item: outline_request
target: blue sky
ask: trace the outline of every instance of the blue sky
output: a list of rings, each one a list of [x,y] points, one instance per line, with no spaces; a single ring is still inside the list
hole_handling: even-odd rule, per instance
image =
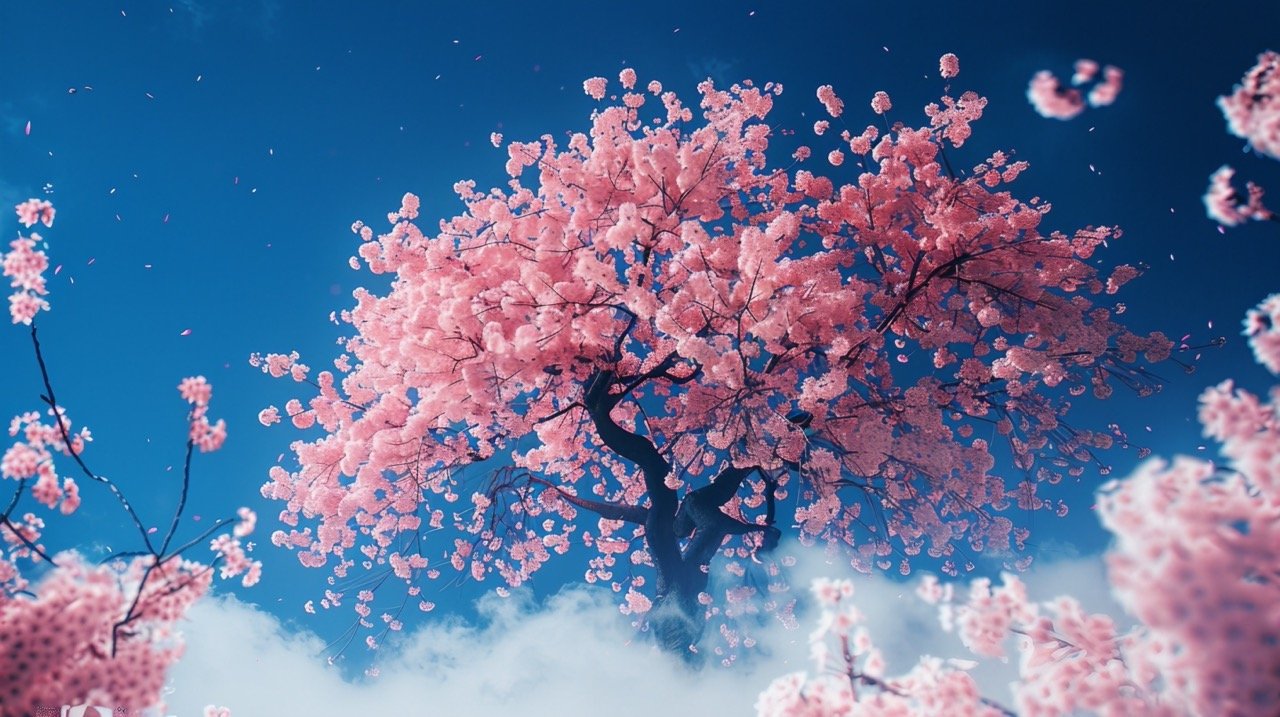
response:
[[[961,3],[649,3],[639,6],[557,2],[488,4],[239,2],[1,2],[0,7],[0,205],[45,196],[59,209],[50,239],[53,312],[40,322],[60,400],[97,436],[87,460],[122,486],[151,525],[164,525],[176,498],[185,426],[177,381],[201,373],[215,384],[211,414],[230,424],[225,450],[197,460],[191,512],[208,521],[246,504],[259,511],[263,583],[250,591],[218,586],[284,623],[284,634],[305,630],[336,638],[351,616],[305,616],[300,605],[324,589],[325,571],[308,571],[266,542],[277,512],[256,491],[292,435],[258,426],[256,412],[289,390],[247,366],[250,352],[298,350],[315,365],[327,363],[340,330],[327,321],[369,277],[349,269],[352,220],[378,221],[409,190],[422,197],[425,225],[460,208],[449,187],[467,177],[484,187],[502,183],[505,154],[488,145],[491,131],[520,141],[584,128],[594,102],[581,92],[582,79],[631,67],[689,98],[700,79],[781,81],[787,88],[770,119],[804,137],[821,112],[812,90],[829,82],[846,101],[854,126],[873,119],[864,102],[880,89],[894,97],[894,120],[920,122],[919,107],[938,96],[937,56],[954,51],[963,69],[952,89],[975,89],[991,101],[958,163],[972,165],[998,149],[1013,149],[1033,166],[1015,185],[1021,197],[1042,196],[1055,204],[1049,226],[1120,225],[1126,235],[1103,255],[1107,265],[1144,261],[1152,268],[1123,291],[1131,327],[1202,339],[1226,334],[1229,344],[1205,355],[1193,376],[1162,366],[1169,383],[1160,395],[1140,401],[1126,395],[1076,411],[1076,422],[1096,426],[1116,421],[1157,454],[1193,451],[1201,442],[1192,416],[1198,391],[1229,376],[1258,391],[1269,385],[1237,334],[1245,310],[1279,288],[1280,244],[1275,223],[1217,232],[1200,205],[1209,173],[1226,162],[1280,196],[1280,164],[1242,152],[1243,142],[1229,135],[1213,99],[1229,91],[1259,51],[1273,47],[1280,10],[1263,3],[1184,4],[1154,14],[1141,3],[983,3],[982,17]],[[1065,76],[1081,56],[1120,66],[1127,74],[1118,102],[1066,122],[1042,119],[1025,102],[1026,82],[1040,68]],[[136,540],[104,492],[87,487],[81,513],[50,525],[50,547],[134,546]],[[1086,478],[1067,521],[1037,521],[1034,538],[1049,559],[1096,555],[1107,542],[1087,508],[1096,477]],[[38,406],[38,376],[24,330],[0,329],[0,413],[6,417]],[[441,612],[475,618],[477,590],[464,588],[435,597]],[[577,563],[534,583],[540,596],[581,572]],[[1108,456],[1122,476],[1137,458],[1115,450]]]

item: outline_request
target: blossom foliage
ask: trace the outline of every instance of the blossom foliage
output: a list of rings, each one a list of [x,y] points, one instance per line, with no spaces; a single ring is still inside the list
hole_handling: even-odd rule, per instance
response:
[[[305,434],[293,445],[296,461],[273,468],[262,495],[280,502],[286,528],[272,535],[274,545],[297,549],[303,565],[390,572],[412,587],[449,573],[518,586],[575,542],[589,549],[584,579],[612,586],[629,614],[660,615],[675,592],[687,614],[726,614],[747,603],[739,586],[718,589],[707,607],[709,563],[720,554],[737,576],[761,560],[770,582],[783,584],[768,553],[783,525],[794,525],[803,541],[855,547],[847,557],[859,569],[909,568],[910,555],[951,557],[956,545],[1017,551],[1027,536],[1002,511],[1059,508],[1036,491],[1082,469],[1076,463],[1113,443],[1112,436],[1063,426],[1066,404],[1051,398],[1054,391],[1109,396],[1113,382],[1150,389],[1137,364],[1167,357],[1172,345],[1162,334],[1136,335],[1121,325],[1102,299],[1139,272],[1124,266],[1111,279],[1097,274],[1094,253],[1121,233],[1105,225],[1066,233],[1040,229],[1050,206],[1016,199],[1010,186],[1028,165],[998,151],[959,177],[950,168],[987,103],[973,91],[925,107],[925,126],[843,132],[821,166],[773,168],[766,157],[774,132],[767,120],[782,87],[745,82],[723,89],[708,80],[698,85],[700,118],[673,92],[648,84],[659,103],[637,92],[593,111],[589,131],[506,144],[507,186],[480,192],[471,180],[454,185],[465,210],[437,224],[418,224],[419,199],[407,193],[383,233],[356,221],[359,263],[394,280],[385,293],[356,289],[355,306],[338,315],[351,328],[332,370],[314,370],[295,352],[253,356],[264,373],[294,381],[302,394],[259,415],[265,425],[285,417]],[[1025,474],[1016,490],[994,471],[991,447],[974,429],[993,424]],[[816,93],[831,117],[850,116],[831,85]],[[784,587],[762,599],[775,610],[791,603]],[[608,82],[597,76],[583,90],[602,101]],[[889,96],[878,92],[872,109],[889,111]],[[1051,454],[1061,462],[1043,468],[1036,460]]]
[[[1280,571],[1280,428],[1280,391],[1274,389],[1268,403],[1228,381],[1203,392],[1198,416],[1206,437],[1219,441],[1225,465],[1190,457],[1147,461],[1126,479],[1102,486],[1097,507],[1102,523],[1115,539],[1106,559],[1113,594],[1138,624],[1122,632],[1108,615],[1090,614],[1069,595],[1040,603],[1030,601],[1021,579],[1007,573],[998,587],[985,578],[970,583],[967,600],[956,599],[960,591],[929,576],[919,583],[918,597],[938,605],[944,626],[953,626],[966,646],[979,657],[1002,657],[1010,641],[1016,643],[1020,679],[1013,685],[1014,707],[1022,715],[1098,714],[1107,717],[1134,715],[1271,715],[1280,698],[1280,586],[1273,577]],[[823,611],[815,641],[834,635],[843,647],[836,667],[813,679],[799,673],[775,679],[756,702],[760,715],[961,714],[1008,714],[994,702],[981,700],[963,670],[949,670],[930,657],[905,677],[885,678],[872,665],[876,655],[851,599],[852,586],[834,592],[824,580],[814,585]],[[1262,364],[1280,374],[1280,326],[1265,318],[1276,314],[1277,297],[1271,297],[1247,318],[1245,332]],[[815,651],[820,673],[831,656],[821,641]],[[951,704],[949,712],[930,711],[929,704]],[[933,682],[920,682],[915,675],[932,670]]]

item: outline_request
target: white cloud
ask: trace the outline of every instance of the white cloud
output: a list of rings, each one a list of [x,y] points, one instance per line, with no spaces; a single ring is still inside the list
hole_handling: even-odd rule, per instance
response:
[[[186,627],[187,654],[172,673],[168,712],[183,717],[200,714],[205,704],[228,705],[237,717],[288,715],[335,717],[372,714],[507,715],[633,715],[752,714],[756,695],[776,676],[809,667],[807,636],[813,625],[803,617],[799,630],[787,631],[777,624],[759,637],[770,653],[750,668],[727,670],[709,666],[697,673],[643,643],[618,612],[611,593],[573,587],[537,606],[516,598],[487,597],[479,607],[485,626],[432,624],[409,635],[403,649],[382,655],[379,678],[348,682],[320,656],[325,643],[313,634],[292,634],[275,617],[229,596],[206,600],[193,609]],[[893,674],[909,669],[923,652],[942,657],[969,657],[954,635],[940,631],[934,610],[913,597],[913,586],[878,577],[856,576],[856,600]],[[1100,559],[1092,557],[1041,565],[1024,576],[1034,598],[1044,599],[1065,592],[1077,595],[1088,609],[1121,614],[1108,595]],[[978,667],[974,674],[989,696],[1006,702],[1013,666],[994,663]],[[810,577],[848,574],[818,558],[804,561],[794,570],[797,585],[806,585]]]

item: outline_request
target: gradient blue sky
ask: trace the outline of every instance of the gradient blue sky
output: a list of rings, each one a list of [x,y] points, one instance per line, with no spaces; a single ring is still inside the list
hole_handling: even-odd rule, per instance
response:
[[[276,511],[256,491],[292,434],[258,426],[255,413],[290,390],[246,365],[249,352],[299,350],[316,366],[326,365],[340,331],[326,320],[330,311],[350,305],[350,290],[370,280],[345,265],[357,242],[348,227],[357,218],[378,226],[406,190],[422,196],[425,225],[460,208],[449,187],[459,178],[500,185],[505,153],[488,145],[490,131],[518,141],[585,128],[594,102],[582,94],[581,80],[631,67],[690,98],[700,79],[778,81],[787,87],[770,120],[805,139],[821,111],[812,90],[829,82],[845,100],[853,127],[873,119],[866,102],[877,89],[892,94],[895,121],[920,122],[919,108],[938,95],[937,57],[955,51],[963,68],[953,90],[975,89],[991,100],[957,164],[972,165],[997,149],[1012,149],[1032,167],[1015,185],[1022,197],[1041,196],[1055,204],[1048,226],[1120,225],[1126,236],[1101,256],[1107,265],[1145,261],[1152,269],[1123,290],[1132,327],[1203,339],[1226,334],[1229,344],[1204,356],[1194,376],[1161,367],[1170,384],[1154,399],[1123,397],[1076,411],[1078,424],[1119,423],[1157,454],[1193,451],[1201,443],[1192,416],[1199,390],[1230,376],[1259,391],[1269,385],[1237,334],[1244,311],[1280,286],[1280,231],[1260,223],[1219,234],[1200,201],[1210,173],[1225,162],[1280,195],[1280,163],[1243,153],[1214,103],[1276,38],[1280,7],[1267,2],[1167,3],[1157,12],[1150,3],[853,3],[747,2],[360,4],[285,2],[0,2],[0,205],[47,196],[59,212],[50,240],[53,312],[40,321],[57,390],[73,419],[94,429],[90,465],[119,482],[152,525],[163,525],[176,498],[185,426],[175,386],[182,376],[204,374],[216,387],[211,413],[230,424],[225,450],[197,460],[190,513],[208,520],[247,504],[259,511],[263,584],[240,596],[276,616],[334,638],[351,617],[309,618],[299,607],[322,590],[326,571],[307,571],[267,542]],[[1127,73],[1117,104],[1062,122],[1039,118],[1024,99],[1028,79],[1041,68],[1066,76],[1080,56],[1117,65]],[[49,546],[137,545],[106,493],[87,486],[81,514],[50,525]],[[1048,557],[1098,553],[1107,542],[1087,508],[1097,477],[1085,476],[1070,518],[1057,523],[1038,518],[1034,539]],[[38,407],[38,375],[24,330],[0,329],[0,415]],[[437,596],[441,609],[473,616],[473,589]],[[1122,476],[1137,457],[1115,450],[1108,456]],[[550,592],[557,576],[581,574],[577,563],[534,586]]]

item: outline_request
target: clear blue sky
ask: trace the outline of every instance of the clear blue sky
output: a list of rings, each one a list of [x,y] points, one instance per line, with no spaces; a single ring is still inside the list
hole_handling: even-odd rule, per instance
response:
[[[1206,355],[1192,377],[1162,366],[1170,384],[1160,396],[1140,401],[1125,396],[1076,412],[1077,422],[1098,426],[1114,420],[1158,454],[1192,450],[1201,442],[1190,419],[1199,390],[1230,376],[1259,391],[1269,385],[1237,334],[1244,311],[1280,286],[1280,229],[1260,223],[1219,234],[1200,205],[1209,174],[1225,162],[1280,195],[1280,163],[1241,153],[1244,142],[1228,135],[1213,99],[1230,90],[1259,51],[1276,45],[1280,6],[1267,2],[1169,3],[960,3],[467,3],[139,2],[0,2],[0,206],[47,195],[59,209],[50,239],[53,312],[40,321],[60,399],[97,437],[85,459],[124,488],[151,524],[164,525],[177,494],[185,411],[174,387],[184,375],[204,374],[215,386],[211,415],[227,419],[230,435],[224,451],[197,459],[191,513],[211,520],[247,503],[261,514],[258,557],[267,565],[263,584],[243,596],[286,618],[303,618],[298,606],[321,591],[327,572],[302,570],[293,556],[268,545],[276,510],[256,493],[292,433],[258,426],[256,413],[290,389],[247,366],[249,352],[300,350],[314,367],[328,364],[339,329],[326,321],[368,277],[346,267],[357,243],[348,226],[358,218],[377,226],[406,190],[422,196],[425,225],[459,210],[450,185],[471,177],[483,187],[503,182],[504,153],[488,145],[491,131],[518,141],[585,128],[593,103],[581,90],[582,79],[631,67],[690,98],[699,79],[779,81],[787,86],[771,120],[804,136],[821,111],[813,88],[831,82],[851,109],[852,124],[872,120],[866,101],[878,89],[893,95],[895,118],[912,124],[938,92],[937,57],[955,51],[963,67],[954,89],[975,89],[991,101],[957,163],[971,166],[997,149],[1013,149],[1033,166],[1015,185],[1022,197],[1041,196],[1055,204],[1048,226],[1068,230],[1090,224],[1120,225],[1126,235],[1102,256],[1108,265],[1145,261],[1152,269],[1123,290],[1131,327],[1200,339],[1226,334],[1228,346]],[[1080,56],[1116,65],[1127,73],[1117,104],[1063,123],[1038,117],[1025,101],[1026,83],[1039,68],[1065,75]],[[137,544],[103,491],[85,487],[85,507],[74,519],[52,522],[47,541],[54,548],[103,543],[127,550]],[[0,415],[38,408],[38,376],[24,330],[0,329]],[[1056,550],[1097,552],[1106,542],[1086,506],[1097,477],[1078,490],[1074,515],[1058,524],[1039,519],[1033,539]],[[466,590],[436,598],[443,610],[470,611]],[[310,626],[331,636],[349,620],[345,610],[339,619]],[[1122,476],[1136,457],[1114,450],[1109,456]],[[580,575],[577,563],[554,575]]]

